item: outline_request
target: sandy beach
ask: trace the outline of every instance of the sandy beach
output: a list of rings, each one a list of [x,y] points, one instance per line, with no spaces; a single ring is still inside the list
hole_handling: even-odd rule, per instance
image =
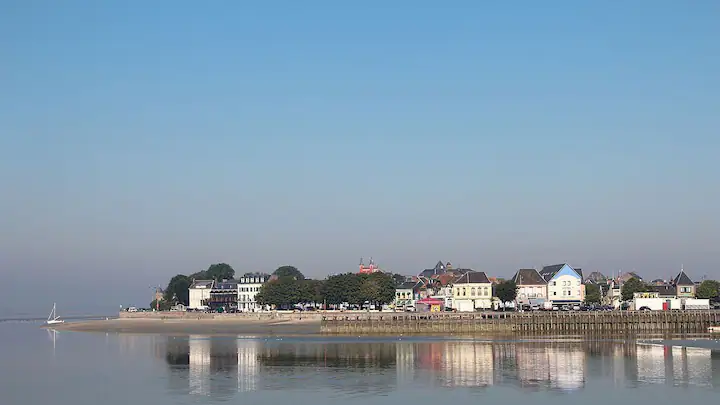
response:
[[[160,334],[221,334],[244,335],[263,335],[320,334],[320,319],[312,319],[294,320],[289,319],[263,320],[242,318],[230,319],[143,319],[119,318],[114,319],[71,322],[55,325],[50,328],[60,331],[95,332],[115,333]]]

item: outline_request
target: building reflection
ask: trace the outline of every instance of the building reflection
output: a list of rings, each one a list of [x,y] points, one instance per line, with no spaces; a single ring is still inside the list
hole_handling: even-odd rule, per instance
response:
[[[457,387],[463,386],[468,387],[482,387],[492,385],[494,380],[494,364],[493,345],[489,344],[462,342],[449,342],[444,345],[444,350],[442,362],[442,367],[445,383],[450,386]]]
[[[642,384],[664,384],[686,386],[720,387],[720,353],[707,349],[615,342],[545,342],[409,341],[357,342],[239,338],[212,338],[201,336],[169,337],[155,345],[155,352],[163,357],[170,370],[170,390],[186,390],[189,394],[227,399],[240,392],[260,390],[321,389],[351,394],[374,394],[391,392],[401,386],[426,387],[486,388],[499,385],[512,386],[531,391],[578,391],[597,381],[608,381],[616,386],[634,386]],[[126,342],[125,347],[133,347],[132,343]]]
[[[637,345],[636,351],[637,379],[639,383],[654,384],[662,384],[687,386],[720,387],[720,353],[711,349],[690,347],[659,345],[643,345]]]

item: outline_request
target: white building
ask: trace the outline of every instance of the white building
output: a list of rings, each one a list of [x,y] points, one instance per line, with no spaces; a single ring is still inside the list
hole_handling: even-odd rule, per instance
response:
[[[210,295],[212,289],[214,285],[214,280],[196,280],[189,286],[189,302],[188,309],[203,309],[209,305]]]
[[[557,264],[559,265],[545,266],[539,273],[547,283],[547,299],[555,305],[571,305],[580,304],[584,301],[585,295],[585,288],[581,269],[575,269],[567,264]]]
[[[262,286],[269,278],[269,276],[265,274],[248,274],[247,277],[241,277],[238,281],[238,310],[246,312],[251,312],[261,310],[261,306],[256,303],[256,296]]]
[[[518,288],[516,300],[519,306],[542,306],[547,298],[547,283],[536,269],[520,269],[513,278],[513,280]]]
[[[486,274],[482,272],[471,271],[464,274],[457,279],[453,284],[453,308],[458,311],[467,312],[471,312],[477,309],[488,309],[492,307],[492,285]]]
[[[408,281],[395,288],[395,299],[393,303],[394,308],[403,309],[407,307],[415,307],[415,302],[418,298],[417,292],[422,282]]]

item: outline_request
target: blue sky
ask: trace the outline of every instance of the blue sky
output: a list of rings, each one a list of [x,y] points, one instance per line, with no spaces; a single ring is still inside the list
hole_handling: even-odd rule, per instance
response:
[[[37,284],[81,286],[100,280],[116,286],[115,297],[144,297],[146,285],[164,283],[173,274],[194,272],[214,262],[228,261],[239,271],[270,270],[291,263],[312,277],[354,269],[359,258],[373,256],[382,267],[411,275],[441,259],[505,277],[521,267],[563,262],[608,273],[633,269],[649,277],[669,277],[683,264],[692,277],[720,277],[716,252],[720,236],[718,172],[720,145],[720,6],[716,1],[551,2],[405,1],[338,1],[194,2],[187,1],[121,2],[69,1],[58,3],[23,0],[0,4],[0,230],[0,271],[23,290]]]

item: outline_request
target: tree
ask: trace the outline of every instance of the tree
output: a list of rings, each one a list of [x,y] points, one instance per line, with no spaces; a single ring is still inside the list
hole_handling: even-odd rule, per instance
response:
[[[323,281],[317,280],[306,279],[306,280],[299,281],[301,293],[300,294],[300,302],[307,303],[323,303],[324,299],[323,293]]]
[[[589,283],[585,285],[585,304],[600,304],[601,300],[601,293],[600,286],[594,283]]]
[[[365,301],[369,301],[377,305],[384,305],[392,302],[395,298],[396,281],[393,275],[379,272],[367,274],[363,283],[371,285],[369,298]]]
[[[291,307],[300,302],[301,295],[299,285],[299,283],[294,279],[285,277],[263,284],[256,296],[256,301],[262,305],[273,305],[277,307]]]
[[[164,301],[172,305],[174,303],[181,303],[184,305],[188,305],[189,301],[189,288],[191,284],[191,279],[187,276],[178,274],[169,281],[164,293]]]
[[[338,305],[346,302],[355,304],[358,303],[355,297],[359,297],[359,292],[360,286],[359,279],[354,274],[349,273],[345,274],[334,275],[327,278],[324,282],[322,288],[322,294],[327,303],[333,305]]]
[[[289,277],[298,280],[304,280],[305,276],[294,266],[285,265],[280,267],[275,270],[273,274],[279,278]]]
[[[716,301],[720,300],[720,282],[713,280],[705,280],[697,287],[696,296],[701,299],[709,299],[712,301]]]
[[[495,289],[495,295],[503,304],[507,302],[514,302],[517,296],[517,292],[518,288],[515,282],[511,280],[507,280],[496,284]]]
[[[219,281],[233,279],[235,274],[235,270],[228,264],[225,263],[211,264],[208,269],[204,271],[204,276],[208,279]]]
[[[384,305],[393,301],[395,297],[395,291],[396,285],[394,276],[387,273],[377,272],[369,274],[359,274],[349,273],[336,275],[328,277],[323,283],[321,293],[328,304],[338,305],[346,302],[355,305],[362,305],[368,302],[377,305]]]
[[[207,280],[208,278],[205,270],[200,271],[195,273],[193,273],[189,276],[188,277],[192,280]]]
[[[639,292],[645,292],[649,290],[648,286],[641,280],[639,278],[633,277],[624,283],[621,289],[621,297],[623,301],[631,301],[634,297],[634,293]]]

